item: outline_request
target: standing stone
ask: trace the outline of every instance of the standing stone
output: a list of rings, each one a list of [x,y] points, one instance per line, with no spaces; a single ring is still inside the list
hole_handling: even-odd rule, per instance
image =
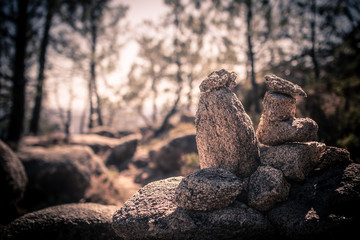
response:
[[[200,168],[223,168],[242,178],[248,177],[255,171],[259,164],[259,152],[258,145],[251,119],[246,113],[241,103],[236,96],[229,88],[235,85],[236,74],[228,72],[222,68],[222,70],[213,72],[201,83],[200,88],[201,94],[195,121],[197,134],[196,138],[200,161]]]

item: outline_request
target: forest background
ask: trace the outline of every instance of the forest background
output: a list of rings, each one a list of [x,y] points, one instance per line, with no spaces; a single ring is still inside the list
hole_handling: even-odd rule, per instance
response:
[[[0,137],[15,150],[24,135],[42,135],[61,131],[68,135],[86,132],[97,126],[108,126],[120,130],[151,129],[154,137],[160,136],[168,127],[174,117],[182,115],[194,116],[196,110],[200,83],[210,72],[224,68],[237,73],[238,84],[234,89],[257,128],[262,109],[261,102],[265,92],[264,75],[271,73],[300,85],[308,94],[308,98],[298,100],[297,116],[313,118],[319,125],[319,140],[331,146],[345,147],[350,151],[352,159],[360,159],[360,0],[348,0],[166,0],[161,3],[164,13],[155,20],[146,20],[135,25],[127,19],[131,6],[124,0],[0,0]],[[148,7],[150,1],[137,1],[139,6]],[[155,0],[154,7],[161,6]]]

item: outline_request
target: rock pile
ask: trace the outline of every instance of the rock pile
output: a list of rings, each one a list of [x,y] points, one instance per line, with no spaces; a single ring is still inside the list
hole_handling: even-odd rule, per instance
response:
[[[150,183],[138,191],[115,213],[115,206],[106,206],[95,204],[70,204],[51,207],[27,214],[17,219],[2,229],[0,239],[22,239],[26,238],[47,239],[243,239],[346,239],[355,235],[360,221],[360,164],[352,162],[348,151],[313,141],[317,134],[317,124],[309,118],[295,118],[296,102],[295,97],[305,97],[306,93],[297,85],[275,76],[265,76],[266,81],[271,90],[265,94],[264,109],[256,136],[263,145],[260,157],[257,139],[250,119],[244,110],[241,103],[231,91],[236,75],[225,70],[221,70],[211,73],[200,86],[201,94],[196,120],[196,139],[200,160],[201,169],[194,171],[185,177],[173,177]],[[57,149],[50,149],[49,153],[38,149],[35,153],[26,155],[32,156],[36,153],[44,157],[40,166],[52,166],[54,162],[62,170],[75,164],[80,169],[86,169],[84,176],[90,175],[98,164],[88,162],[88,158],[82,157],[74,163],[60,164],[59,158],[49,159]],[[0,159],[4,166],[14,157],[0,143]],[[173,140],[165,150],[181,143],[189,142],[192,147],[195,135],[189,135],[182,139]],[[28,173],[32,157],[26,160],[23,152],[20,156]],[[23,193],[15,188],[16,194],[11,198],[16,202]],[[62,151],[55,155],[64,158],[70,154]],[[29,182],[33,181],[34,175],[28,174]],[[68,180],[61,176],[57,175],[61,181]],[[70,179],[72,184],[80,181]]]
[[[261,164],[266,166],[266,168],[262,168],[263,176],[269,175],[274,180],[260,179],[251,181],[249,188],[249,205],[261,211],[268,211],[278,202],[286,200],[290,189],[290,185],[286,180],[302,181],[320,162],[320,158],[325,149],[325,144],[317,142],[308,142],[316,139],[318,127],[314,120],[307,118],[295,118],[296,104],[296,97],[305,97],[307,96],[301,87],[277,76],[273,75],[265,77],[265,82],[271,90],[266,92],[263,102],[264,110],[257,130],[256,135],[260,143],[270,146],[263,151],[261,155]]]
[[[201,94],[198,111],[196,115],[196,137],[201,169],[193,172],[186,177],[170,178],[148,184],[127,201],[122,208],[115,213],[113,219],[113,228],[120,237],[127,239],[295,239],[348,236],[356,232],[355,226],[360,222],[360,208],[357,203],[360,198],[360,164],[352,163],[349,154],[346,150],[333,147],[326,147],[325,144],[313,141],[317,134],[317,124],[309,118],[295,118],[296,96],[305,97],[306,93],[297,85],[275,76],[266,76],[266,81],[271,90],[267,92],[264,101],[264,112],[256,135],[261,143],[267,146],[261,153],[260,163],[258,146],[250,118],[246,114],[239,100],[231,92],[230,87],[234,85],[235,74],[222,70],[211,73],[200,85]]]
[[[299,96],[306,97],[306,93],[297,85],[273,75],[271,76],[265,76],[265,83],[270,87],[271,91],[266,92],[263,103],[264,109],[256,134],[257,138],[259,142],[269,146],[277,145],[288,142],[307,142],[313,140],[317,137],[318,126],[315,121],[309,118],[295,118],[296,102],[295,97]]]

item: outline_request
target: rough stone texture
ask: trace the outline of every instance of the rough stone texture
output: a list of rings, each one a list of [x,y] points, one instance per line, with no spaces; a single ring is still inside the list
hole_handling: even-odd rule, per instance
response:
[[[120,170],[126,169],[129,162],[134,155],[136,151],[139,140],[139,136],[137,135],[131,135],[121,139],[122,143],[114,147],[109,155],[106,160],[106,166],[113,165],[115,166]]]
[[[249,196],[248,194],[249,202],[249,206],[253,207],[260,211],[267,211],[271,209],[276,203],[284,201],[287,199],[290,188],[290,184],[286,181],[282,172],[281,171],[269,166],[259,166],[257,170],[251,175],[249,183]]]
[[[208,168],[206,169],[196,170],[182,180],[176,190],[175,199],[177,205],[182,208],[192,210],[207,211],[226,207],[232,203],[238,196],[245,186],[245,182],[240,179],[230,172],[226,170],[217,168]]]
[[[220,87],[228,85],[224,83],[218,87],[210,89],[209,92],[201,94],[195,121],[196,129],[197,133],[196,138],[201,168],[223,168],[228,170],[241,178],[249,177],[253,171],[254,172],[259,164],[259,150],[251,119],[246,113],[241,103],[236,96],[228,87]],[[229,76],[225,79],[231,79],[233,74],[227,73]],[[213,81],[217,82],[219,80],[207,79],[203,83],[207,81]]]
[[[17,219],[5,228],[1,239],[9,239],[16,240],[30,239],[73,240],[100,240],[119,239],[113,230],[111,225],[113,213],[116,211],[117,207],[112,205],[108,206],[91,203],[87,203],[83,204],[69,204],[56,206],[29,213]]]
[[[287,120],[295,117],[296,105],[296,99],[293,97],[284,94],[271,92],[267,91],[265,94],[263,102],[264,110],[263,109],[263,114],[265,118],[271,121],[278,121]]]
[[[209,74],[207,78],[201,83],[199,87],[201,92],[205,93],[217,89],[224,87],[233,87],[237,86],[235,80],[237,76],[236,73],[232,72],[230,73],[223,69],[219,71],[215,71]]]
[[[290,196],[288,201],[281,204],[268,213],[268,217],[277,230],[280,236],[278,239],[352,239],[357,235],[360,222],[360,207],[359,203],[360,197],[360,164],[354,164],[340,166],[326,171],[319,171],[318,174],[301,183],[294,183],[291,188]]]
[[[173,138],[167,143],[161,146],[157,150],[153,150],[149,153],[151,161],[155,163],[158,169],[165,173],[176,171],[180,170],[182,163],[182,158],[184,154],[193,153],[197,153],[196,138],[195,134],[186,134],[181,136],[177,136]]]
[[[256,136],[260,143],[271,146],[277,145],[288,142],[306,142],[316,140],[317,136],[318,126],[316,122],[309,118],[293,118],[286,121],[270,121],[262,116],[256,132]]]
[[[327,146],[323,153],[323,154],[320,160],[320,164],[318,166],[319,169],[323,170],[330,169],[336,166],[346,164],[352,163],[352,161],[350,158],[350,154],[346,149],[329,146]]]
[[[277,75],[266,75],[265,78],[265,82],[269,87],[272,91],[281,93],[289,95],[294,97],[297,96],[307,97],[307,95],[301,87],[291,82],[276,76]]]
[[[16,211],[13,210],[18,201],[22,199],[28,179],[23,166],[21,162],[16,155],[5,143],[0,140],[0,187],[1,191],[0,204],[0,222],[5,223],[9,221],[14,217],[16,217]]]
[[[229,207],[208,212],[187,210],[177,207],[173,201],[176,189],[182,179],[180,176],[176,178],[171,178],[151,183],[141,189],[125,203],[123,207],[114,214],[113,221],[113,228],[118,235],[126,239],[267,239],[274,233],[272,228],[268,221],[258,212],[237,201],[230,205]]]
[[[86,190],[90,187],[91,181],[91,175],[105,173],[107,170],[100,158],[96,156],[90,148],[85,146],[57,146],[59,147],[45,148],[39,147],[25,148],[20,151],[18,155],[24,165],[29,181],[26,190],[23,203],[25,208],[30,209],[37,209],[45,207],[64,203],[77,202],[83,197]]]
[[[305,179],[312,170],[320,163],[320,159],[326,147],[324,143],[314,142],[307,142],[301,143],[289,143],[271,147],[269,147],[266,151],[262,152],[261,159],[261,163],[265,165],[269,165],[282,171],[286,178],[290,180],[300,181]]]

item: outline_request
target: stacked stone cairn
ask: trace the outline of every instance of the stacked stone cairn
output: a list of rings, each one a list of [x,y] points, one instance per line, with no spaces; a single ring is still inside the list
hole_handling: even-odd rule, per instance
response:
[[[261,167],[258,168],[256,173],[252,175],[249,187],[249,205],[259,210],[266,211],[270,210],[277,202],[286,200],[290,189],[290,185],[287,180],[301,181],[320,163],[320,159],[325,149],[325,144],[313,141],[317,138],[318,125],[310,118],[295,118],[296,106],[296,97],[307,97],[307,95],[300,86],[274,75],[266,75],[265,82],[270,89],[265,94],[263,102],[263,111],[256,134],[257,138],[261,144],[265,145],[264,149],[261,153]],[[273,181],[262,181],[264,175],[268,175]],[[263,190],[267,188],[273,190],[269,192]]]
[[[199,155],[200,169],[196,170],[185,177],[174,177],[150,183],[136,193],[113,215],[113,228],[118,235],[125,239],[273,239],[305,239],[310,236],[332,236],[333,230],[342,236],[342,226],[349,223],[350,227],[356,225],[356,217],[348,222],[352,217],[344,217],[332,203],[350,207],[354,213],[355,217],[359,208],[356,202],[360,197],[360,164],[352,164],[349,153],[343,149],[328,147],[316,141],[318,126],[314,121],[308,118],[295,118],[296,97],[306,97],[306,93],[297,85],[273,75],[264,77],[270,90],[264,95],[264,110],[256,134],[251,121],[241,103],[231,89],[235,84],[236,74],[223,69],[211,73],[200,85],[201,94],[195,121],[197,146]],[[260,152],[258,141],[263,145]],[[328,170],[336,165],[341,167]],[[319,209],[320,217],[315,209]]]
[[[360,224],[360,164],[352,161],[347,150],[334,147],[329,147],[316,141],[318,126],[314,121],[308,118],[295,118],[296,97],[306,97],[306,93],[297,85],[273,75],[264,77],[270,90],[265,95],[263,103],[264,109],[256,134],[251,121],[241,103],[231,89],[235,84],[236,74],[221,70],[211,73],[200,85],[201,94],[195,122],[197,134],[196,139],[200,162],[200,170],[196,170],[185,177],[172,177],[147,184],[125,202],[123,206],[112,215],[117,207],[91,203],[66,204],[42,209],[22,216],[5,226],[0,223],[0,239],[117,239],[210,240],[214,239],[263,240],[275,239],[280,240],[321,239],[353,239]],[[15,207],[25,190],[26,179],[19,158],[0,142],[0,178],[1,192],[9,195],[2,200],[3,213],[7,213],[6,208]],[[263,145],[260,149],[258,141]]]
[[[196,138],[200,162],[201,170],[195,172],[184,178],[177,189],[176,196],[176,202],[180,207],[191,210],[211,210],[226,207],[232,203],[242,191],[246,191],[248,179],[256,170],[259,165],[259,149],[251,119],[246,113],[241,103],[230,88],[235,86],[236,73],[223,70],[213,72],[201,83],[200,88],[201,94],[195,120],[196,130]]]
[[[208,78],[201,83],[200,89],[203,93],[200,97],[199,106],[196,117],[197,141],[201,170],[195,172],[184,178],[177,189],[176,200],[180,207],[191,210],[211,210],[228,206],[240,195],[252,207],[262,212],[266,212],[270,210],[278,203],[286,200],[291,189],[288,180],[301,181],[316,167],[325,148],[325,144],[312,141],[317,137],[318,125],[310,118],[295,118],[296,104],[296,97],[306,97],[306,93],[297,85],[273,75],[265,77],[266,83],[271,90],[266,92],[263,103],[264,109],[256,134],[256,139],[250,118],[246,113],[241,103],[228,87],[233,86],[236,74],[221,70],[210,74]],[[259,152],[257,138],[263,144],[272,147],[265,147],[259,163]]]
[[[260,143],[271,146],[282,144],[288,142],[307,142],[316,139],[317,136],[318,126],[315,121],[309,118],[295,118],[296,104],[296,97],[307,97],[307,94],[303,91],[301,87],[288,81],[274,75],[270,76],[268,74],[265,78],[265,82],[271,90],[266,92],[263,102],[263,106],[264,108],[257,131],[257,137]]]

